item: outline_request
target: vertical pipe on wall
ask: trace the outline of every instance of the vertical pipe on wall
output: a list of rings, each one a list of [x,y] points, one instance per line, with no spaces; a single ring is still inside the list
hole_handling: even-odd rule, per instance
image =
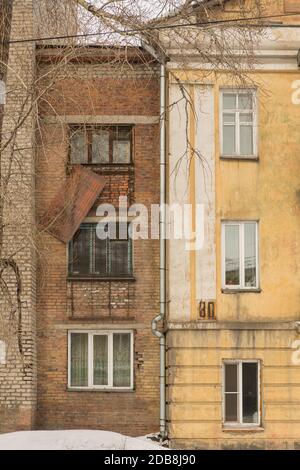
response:
[[[161,438],[166,438],[166,341],[165,334],[157,329],[158,322],[164,322],[166,314],[166,151],[165,153],[166,143],[166,68],[162,63],[160,77],[160,218],[159,222],[160,232],[160,313],[152,322],[152,331],[155,336],[159,338],[160,350],[160,434]]]

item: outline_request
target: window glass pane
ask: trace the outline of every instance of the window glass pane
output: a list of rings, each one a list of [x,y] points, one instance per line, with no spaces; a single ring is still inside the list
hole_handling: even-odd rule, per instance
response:
[[[241,113],[239,114],[240,118],[240,122],[243,123],[251,123],[253,121],[253,117],[252,113]]]
[[[250,125],[241,125],[240,128],[240,151],[241,155],[253,155],[253,127]]]
[[[228,422],[238,422],[238,395],[236,394],[226,394],[225,397],[225,421]]]
[[[132,132],[132,128],[129,126],[118,126],[115,131],[115,135],[114,140],[125,141],[131,141]]]
[[[236,114],[234,113],[224,113],[223,116],[223,121],[224,123],[228,123],[235,124],[236,120]]]
[[[85,136],[85,132],[82,130],[72,130],[71,133],[71,142],[70,140],[71,148],[71,162],[72,164],[76,164],[87,163],[87,152]]]
[[[113,386],[118,387],[131,387],[131,335],[122,333],[120,334],[113,334]]]
[[[223,109],[236,109],[236,94],[234,93],[224,93],[223,96]]]
[[[0,365],[5,365],[6,363],[6,343],[4,341],[0,340]]]
[[[256,285],[256,223],[246,223],[245,226],[245,287],[255,287]]]
[[[238,368],[237,364],[226,364],[225,367],[225,392],[237,392],[238,390]]]
[[[72,333],[71,336],[71,386],[76,387],[84,387],[88,386],[88,334]]]
[[[223,128],[223,154],[226,155],[232,155],[236,154],[236,129],[234,125],[233,126],[229,125],[224,125]]]
[[[113,162],[116,163],[125,164],[130,163],[131,144],[130,141],[114,141],[113,144]]]
[[[225,225],[225,283],[227,286],[234,285],[238,286],[240,283],[240,274],[239,270],[240,266],[239,251],[239,225]]]
[[[82,225],[75,235],[70,245],[70,273],[74,275],[86,275],[91,274],[91,231],[89,225]]]
[[[120,277],[128,275],[131,275],[131,259],[130,240],[115,240],[110,242],[110,275],[113,276]]]
[[[95,270],[94,274],[98,276],[107,276],[108,274],[107,263],[107,239],[103,240],[97,237],[96,228],[96,223],[95,225],[95,247],[94,256]]]
[[[6,104],[6,85],[4,81],[2,80],[0,80],[0,105],[2,105]]]
[[[123,126],[116,128],[114,132],[113,143],[113,163],[128,164],[131,160],[131,150],[132,128]]]
[[[239,109],[252,109],[253,105],[253,100],[252,93],[245,93],[243,94],[239,94],[238,99],[238,105]]]
[[[93,131],[92,136],[92,162],[101,164],[102,163],[109,163],[109,131],[101,130],[97,130],[99,131]]]
[[[94,360],[93,381],[94,385],[99,386],[108,385],[108,335],[93,335],[93,348]]]
[[[243,363],[243,413],[243,423],[258,423],[258,363]]]

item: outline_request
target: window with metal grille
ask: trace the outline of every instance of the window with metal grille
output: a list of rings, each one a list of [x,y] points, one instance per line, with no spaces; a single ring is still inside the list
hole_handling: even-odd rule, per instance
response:
[[[260,365],[259,361],[244,360],[242,361],[225,361],[223,371],[223,409],[224,421],[226,425],[260,425],[260,375],[259,373]]]
[[[132,277],[132,241],[128,234],[126,239],[112,238],[100,239],[97,235],[97,223],[83,223],[69,244],[69,275],[73,277],[80,277],[87,278],[91,277],[100,278],[123,278]],[[119,224],[117,224],[117,235],[118,233]]]
[[[127,165],[132,163],[132,126],[70,126],[70,160],[71,164],[85,164],[108,165]]]

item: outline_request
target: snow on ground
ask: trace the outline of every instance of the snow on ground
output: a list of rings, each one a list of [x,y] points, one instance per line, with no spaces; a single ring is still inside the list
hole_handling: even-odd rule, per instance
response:
[[[74,430],[68,431],[28,431],[5,434],[0,435],[0,450],[160,450],[165,449],[156,444],[147,437],[139,438],[134,438],[111,432],[103,431]]]

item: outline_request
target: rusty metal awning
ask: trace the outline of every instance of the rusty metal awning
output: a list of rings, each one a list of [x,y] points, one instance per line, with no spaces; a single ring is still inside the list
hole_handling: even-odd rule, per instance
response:
[[[102,191],[105,185],[105,178],[80,165],[74,165],[71,173],[68,177],[65,183],[58,192],[52,201],[47,211],[42,218],[41,223],[42,228],[47,231],[60,240],[65,243],[71,240],[82,222],[87,215]]]

